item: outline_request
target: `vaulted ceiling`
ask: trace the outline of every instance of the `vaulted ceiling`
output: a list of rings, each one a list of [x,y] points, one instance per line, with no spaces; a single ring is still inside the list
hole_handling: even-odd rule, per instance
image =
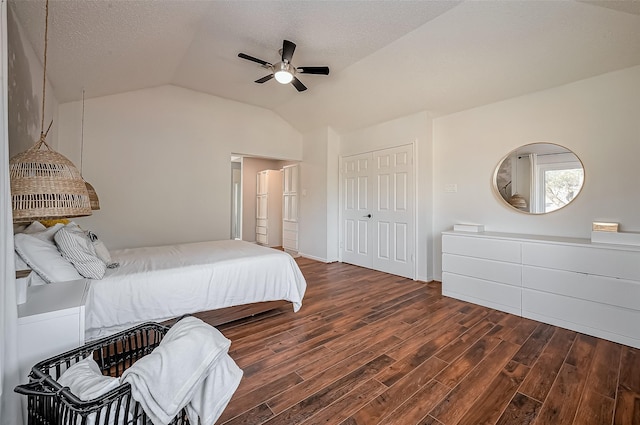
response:
[[[327,124],[342,132],[424,110],[438,116],[563,84],[631,66],[640,65],[640,1],[629,0],[579,1],[567,0],[545,1],[306,1],[82,0],[50,0],[48,76],[60,103],[81,99],[83,88],[87,98],[170,84],[273,110],[302,132]],[[293,60],[295,66],[329,65],[330,76],[300,75],[308,90],[302,93],[273,81],[260,85],[253,82],[267,73],[257,64],[237,58],[239,51],[275,63],[284,38],[298,44]],[[10,0],[9,4],[38,56],[42,58],[44,31],[44,0]]]

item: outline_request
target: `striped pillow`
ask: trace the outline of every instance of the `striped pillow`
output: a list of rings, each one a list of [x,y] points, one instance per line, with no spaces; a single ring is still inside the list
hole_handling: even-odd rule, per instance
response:
[[[94,279],[102,279],[106,271],[106,265],[101,259],[97,257],[94,247],[85,232],[72,222],[65,226],[56,233],[54,237],[57,246],[64,258],[71,262],[78,272],[84,277]]]

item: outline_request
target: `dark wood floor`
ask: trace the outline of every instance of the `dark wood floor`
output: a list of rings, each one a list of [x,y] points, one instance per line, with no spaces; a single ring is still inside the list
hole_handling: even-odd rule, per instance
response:
[[[300,258],[299,263],[309,286],[302,309],[297,313],[285,310],[218,327],[233,342],[229,353],[244,371],[243,379],[218,424],[402,424],[445,424],[553,424],[640,424],[640,350],[441,296],[439,283],[426,284],[344,264],[324,264]]]

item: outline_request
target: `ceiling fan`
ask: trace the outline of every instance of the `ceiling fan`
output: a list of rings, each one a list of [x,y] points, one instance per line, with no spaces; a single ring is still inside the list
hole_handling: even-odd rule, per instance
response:
[[[281,61],[274,64],[265,61],[240,52],[237,57],[258,63],[264,68],[270,70],[272,73],[255,81],[257,83],[262,84],[274,78],[281,84],[287,84],[291,83],[300,93],[308,88],[296,77],[296,74],[304,74],[329,75],[329,68],[325,66],[319,67],[295,67],[291,62],[292,57],[296,48],[296,44],[288,40],[283,40],[283,46],[281,50]]]

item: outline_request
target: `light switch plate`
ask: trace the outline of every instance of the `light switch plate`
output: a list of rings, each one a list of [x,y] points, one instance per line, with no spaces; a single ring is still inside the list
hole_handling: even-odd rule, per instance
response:
[[[457,193],[457,184],[445,184],[444,187],[444,192],[447,193]]]

